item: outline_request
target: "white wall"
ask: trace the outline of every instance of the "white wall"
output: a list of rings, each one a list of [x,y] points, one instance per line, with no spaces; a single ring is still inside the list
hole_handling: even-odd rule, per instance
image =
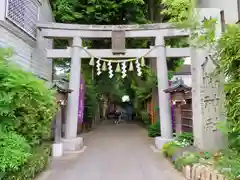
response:
[[[191,58],[190,57],[186,57],[184,60],[184,64],[191,65]]]
[[[0,0],[0,20],[4,20],[5,16],[5,5],[6,1],[4,0]]]
[[[219,9],[224,10],[225,20],[226,24],[234,24],[239,20],[238,17],[238,6],[237,1],[239,0],[199,0],[199,6],[202,8],[221,8]]]
[[[181,78],[184,82],[186,85],[191,87],[192,83],[192,76],[190,75],[174,75],[172,79],[170,80],[173,81],[174,81]],[[186,58],[185,59],[184,64],[189,65],[191,65],[191,59],[192,58],[188,57]]]
[[[53,15],[49,1],[50,0],[42,0],[42,6],[40,10],[39,19],[40,22],[51,22],[55,21]]]
[[[183,83],[190,87],[192,86],[192,76],[190,75],[174,75],[172,79],[170,80],[173,81],[174,81],[178,79],[181,79],[185,82]]]

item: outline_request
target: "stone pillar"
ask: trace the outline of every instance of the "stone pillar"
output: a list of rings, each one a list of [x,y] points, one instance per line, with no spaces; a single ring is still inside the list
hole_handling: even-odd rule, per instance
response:
[[[66,122],[65,133],[64,146],[64,150],[69,151],[73,151],[81,148],[82,144],[82,138],[77,138],[77,134],[78,114],[79,92],[81,68],[81,57],[80,55],[81,51],[82,41],[80,37],[74,37],[73,40],[72,48],[71,63],[70,76],[69,89],[74,90],[68,96],[67,117]]]
[[[165,48],[164,44],[164,37],[160,36],[158,36],[155,41],[155,45],[159,47],[156,48],[157,54],[157,69],[158,89],[158,96],[160,119],[161,125],[160,130],[161,128],[161,137],[157,137],[155,140],[156,146],[160,149],[162,148],[163,144],[171,140],[172,138],[172,127],[171,112],[170,101],[170,97],[169,93],[166,93],[163,91],[169,87],[168,78],[168,72]]]
[[[61,103],[59,103],[60,109],[57,113],[56,115],[54,125],[55,123],[54,134],[54,142],[52,148],[52,156],[55,157],[61,157],[63,154],[63,144],[61,142],[62,128],[61,130],[62,126],[62,107]]]
[[[207,49],[192,49],[191,54],[192,70],[192,100],[193,120],[193,124],[194,144],[197,148],[208,151],[212,151],[214,152],[225,147],[226,143],[226,139],[224,138],[222,133],[217,129],[217,124],[221,121],[226,119],[224,113],[223,104],[224,106],[224,102],[223,82],[224,78],[220,75],[216,76],[212,74],[216,70],[216,65],[209,55],[211,52]],[[205,18],[209,19],[210,17],[217,19],[216,28],[216,37],[219,37],[221,34],[221,16],[220,9],[212,8],[205,8],[199,9],[200,21],[201,21]]]
[[[192,66],[192,98],[193,120],[193,125],[194,145],[200,149],[214,152],[225,147],[226,143],[226,140],[221,132],[217,128],[217,124],[221,121],[225,120],[223,105],[224,105],[224,101],[223,84],[221,76],[213,76],[212,74],[216,67],[212,61],[208,56],[208,51],[203,49],[198,49],[196,50],[192,50],[192,59],[194,59]]]

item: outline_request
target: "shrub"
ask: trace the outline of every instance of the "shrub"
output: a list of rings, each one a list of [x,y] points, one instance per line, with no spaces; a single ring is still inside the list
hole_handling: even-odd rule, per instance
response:
[[[13,171],[6,174],[3,179],[6,180],[31,180],[35,177],[41,172],[45,169],[48,164],[49,160],[48,160],[51,150],[50,152],[51,146],[48,144],[44,144],[33,150],[31,157],[30,155],[28,159],[27,158],[27,162],[16,171]]]
[[[193,153],[188,153],[186,154],[182,155],[184,156],[179,157],[174,161],[174,165],[176,169],[181,170],[182,170],[182,168],[188,165],[192,165],[198,163],[200,158],[201,157]]]
[[[230,150],[226,150],[228,151],[223,152],[219,159],[217,161],[216,160],[214,166],[215,164],[216,169],[224,175],[225,175],[228,180],[236,180],[240,178],[240,154],[238,152]]]
[[[240,74],[239,52],[240,42],[240,29],[239,25],[229,25],[226,30],[221,37],[218,42],[219,62],[219,71],[224,74],[226,81],[224,89],[226,95],[225,102],[225,110],[227,119],[224,129],[222,126],[222,130],[228,138],[229,147],[235,149],[240,152],[240,140],[239,136],[240,132],[240,82],[239,84]]]
[[[149,125],[151,122],[151,120],[147,111],[143,110],[140,112],[140,115],[143,122],[145,125]]]
[[[172,144],[171,147],[170,145],[167,151],[167,156],[169,157],[173,157],[176,152],[181,148],[180,146],[176,144]]]
[[[193,139],[193,134],[191,133],[184,132],[180,134],[177,134],[175,140],[175,141],[179,142],[181,145],[185,147],[186,146],[188,146],[193,145],[194,137]]]
[[[0,49],[0,179],[9,180],[29,180],[33,178],[44,169],[47,164],[50,150],[50,147],[40,146],[45,140],[50,138],[51,130],[52,118],[56,110],[56,106],[54,94],[54,91],[47,89],[45,82],[39,79],[32,74],[21,69],[8,60],[11,55],[11,51],[7,49]],[[33,147],[39,147],[37,148],[33,150]]]
[[[151,137],[156,137],[161,135],[160,122],[160,120],[157,121],[157,122],[149,126],[148,131],[148,136]]]
[[[165,144],[164,144],[162,149],[162,153],[167,157],[172,157],[177,151],[178,150],[182,147],[177,143],[173,141],[170,142]]]
[[[50,137],[51,127],[52,118],[56,108],[55,104],[55,100],[53,95],[53,91],[49,90],[46,86],[44,81],[37,79],[33,74],[24,71],[7,60],[5,54],[1,52],[3,51],[1,48],[0,54],[0,100],[0,121],[1,129],[9,131],[9,130],[14,131],[26,138],[31,145],[35,145],[41,143],[43,139],[47,139]]]
[[[166,156],[167,156],[167,152],[168,148],[171,144],[171,142],[164,144],[162,148],[162,153]]]
[[[31,155],[30,153],[31,149],[27,142],[24,138],[19,135],[18,135],[13,132],[9,132],[7,133],[0,131],[0,172],[5,172],[9,171],[18,170],[20,166],[24,164],[27,160],[27,158]]]

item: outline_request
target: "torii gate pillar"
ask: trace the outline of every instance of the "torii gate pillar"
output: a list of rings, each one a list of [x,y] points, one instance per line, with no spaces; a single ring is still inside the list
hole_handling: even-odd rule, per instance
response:
[[[63,145],[64,151],[72,151],[79,150],[82,148],[83,142],[83,138],[77,136],[78,113],[79,99],[78,100],[79,93],[80,82],[81,72],[81,53],[82,41],[80,37],[74,37],[73,39],[71,55],[71,63],[70,76],[69,89],[73,90],[71,94],[70,93],[68,97],[67,116],[65,130],[65,139],[61,140],[63,141]]]
[[[164,92],[164,89],[166,89],[169,87],[168,76],[168,72],[166,54],[166,50],[165,45],[164,36],[157,36],[155,40],[155,44],[157,47],[157,60],[156,58],[157,64],[157,69],[158,89],[158,94],[159,110],[161,126],[160,128],[161,130],[161,137],[156,137],[155,140],[155,144],[159,150],[160,149],[161,149],[164,144],[172,140],[172,126],[171,113],[170,102],[170,98],[169,94]]]

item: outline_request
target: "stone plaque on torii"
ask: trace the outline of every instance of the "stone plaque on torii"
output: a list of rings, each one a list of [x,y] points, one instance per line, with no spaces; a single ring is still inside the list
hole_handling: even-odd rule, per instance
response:
[[[125,36],[125,31],[121,29],[115,29],[117,30],[113,30],[112,33],[112,53],[115,54],[124,54],[125,52],[125,41],[126,43]]]

